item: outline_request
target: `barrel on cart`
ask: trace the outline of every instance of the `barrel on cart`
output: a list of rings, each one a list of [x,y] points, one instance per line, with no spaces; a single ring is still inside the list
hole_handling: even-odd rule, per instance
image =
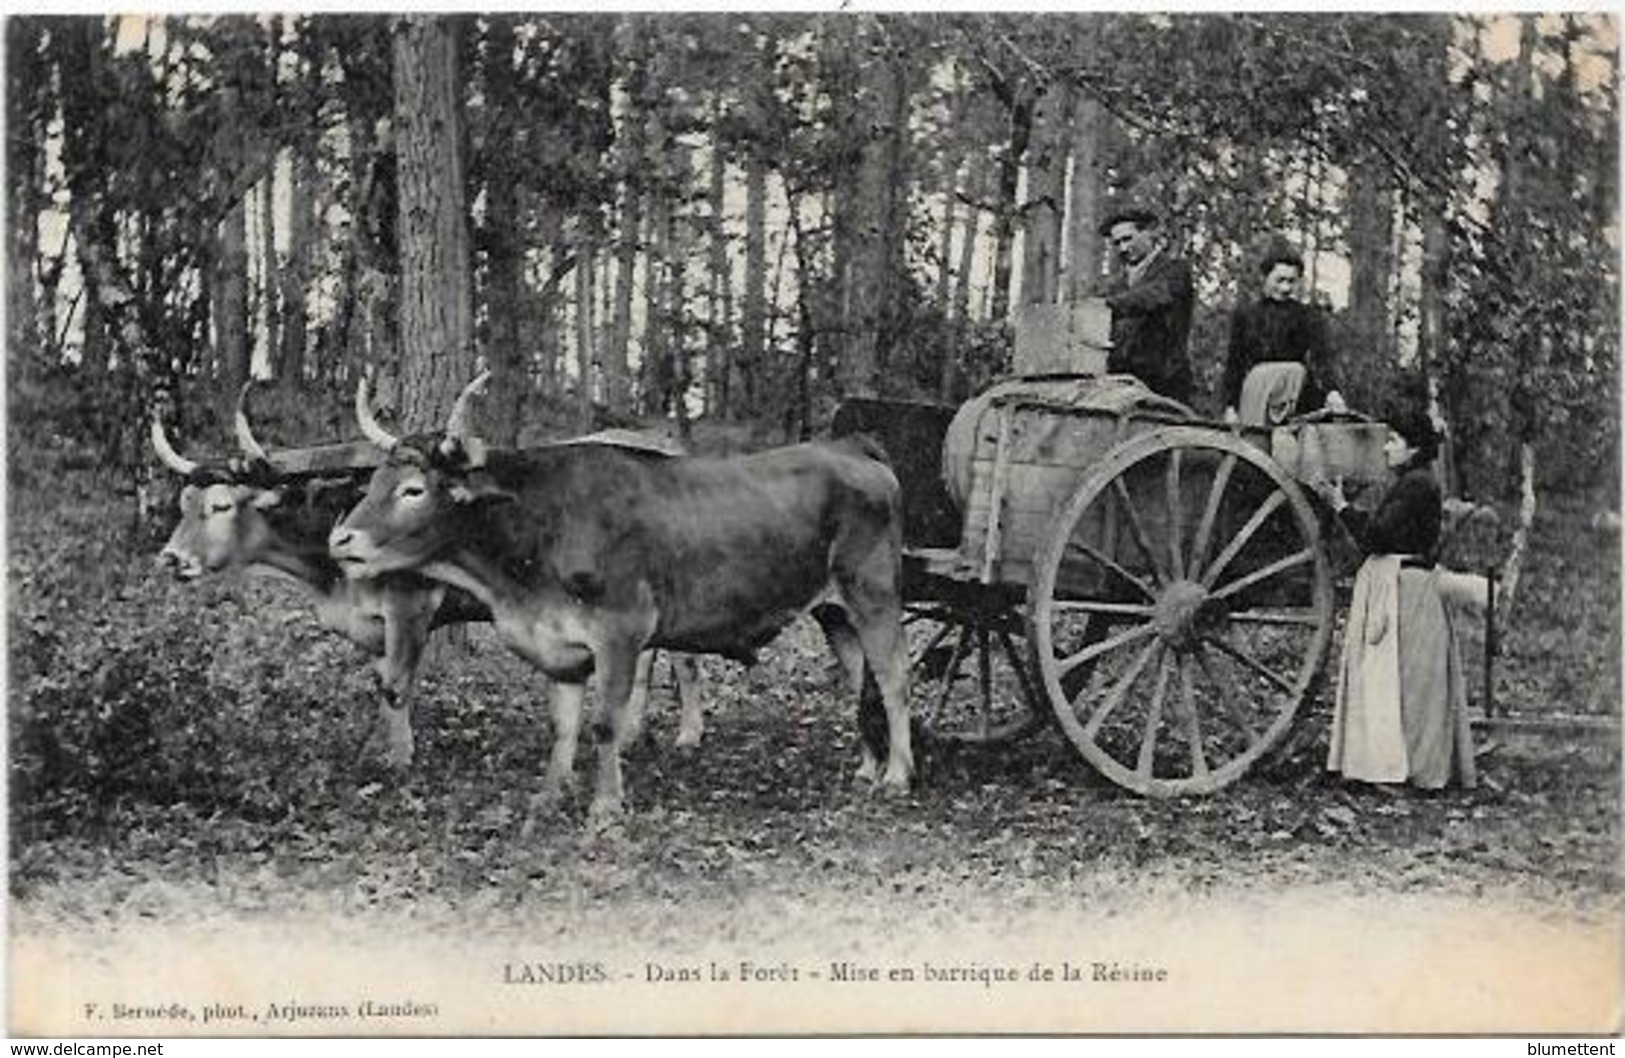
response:
[[[869,432],[886,448],[904,488],[905,593],[917,707],[927,727],[940,737],[983,741],[1024,735],[1050,716],[1091,766],[1125,788],[1154,797],[1209,793],[1232,783],[1282,742],[1324,668],[1333,634],[1333,578],[1318,505],[1305,485],[1320,477],[1370,483],[1382,479],[1385,426],[1352,416],[1339,421],[1305,419],[1268,429],[1213,422],[1123,376],[1013,378],[959,407],[889,400],[850,400],[836,413],[834,433]]]

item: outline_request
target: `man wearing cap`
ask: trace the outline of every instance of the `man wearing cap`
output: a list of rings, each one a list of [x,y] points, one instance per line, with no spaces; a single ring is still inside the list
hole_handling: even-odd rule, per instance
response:
[[[1297,407],[1342,409],[1322,311],[1296,297],[1304,265],[1298,252],[1286,243],[1273,244],[1261,260],[1262,292],[1258,301],[1237,307],[1232,316],[1229,348],[1219,396],[1230,411],[1239,409],[1242,422],[1267,426],[1287,418]]]
[[[1194,378],[1186,349],[1195,297],[1191,267],[1168,246],[1158,215],[1145,206],[1125,205],[1110,212],[1098,228],[1117,253],[1122,268],[1102,295],[1112,310],[1112,347],[1107,364],[1108,372],[1133,374],[1157,393],[1190,404]]]

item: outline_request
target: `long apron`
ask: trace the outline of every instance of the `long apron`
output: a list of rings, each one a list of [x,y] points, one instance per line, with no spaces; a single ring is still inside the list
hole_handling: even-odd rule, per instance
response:
[[[1376,783],[1407,782],[1426,789],[1442,788],[1455,773],[1464,787],[1476,784],[1466,710],[1465,674],[1452,626],[1452,615],[1440,596],[1438,570],[1404,568],[1399,556],[1370,556],[1358,572],[1344,639],[1327,767],[1349,778]]]

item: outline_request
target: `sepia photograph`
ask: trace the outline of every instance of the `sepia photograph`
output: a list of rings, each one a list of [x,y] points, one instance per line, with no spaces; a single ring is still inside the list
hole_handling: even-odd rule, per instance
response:
[[[16,1038],[959,1036],[1614,1036],[1625,1030],[1625,915],[1621,839],[1619,22],[1611,12],[873,11],[817,10],[12,14],[5,18],[7,1035]]]

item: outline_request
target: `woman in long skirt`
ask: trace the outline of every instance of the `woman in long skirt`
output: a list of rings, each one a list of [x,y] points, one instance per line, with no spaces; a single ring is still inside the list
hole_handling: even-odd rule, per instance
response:
[[[1374,783],[1406,783],[1426,789],[1442,789],[1454,776],[1466,787],[1476,782],[1466,709],[1465,674],[1452,628],[1452,615],[1440,595],[1437,553],[1442,523],[1442,493],[1429,468],[1438,448],[1438,435],[1425,412],[1393,415],[1385,454],[1396,479],[1371,513],[1353,510],[1335,485],[1321,491],[1368,557],[1356,576],[1339,673],[1327,769],[1351,779]]]

